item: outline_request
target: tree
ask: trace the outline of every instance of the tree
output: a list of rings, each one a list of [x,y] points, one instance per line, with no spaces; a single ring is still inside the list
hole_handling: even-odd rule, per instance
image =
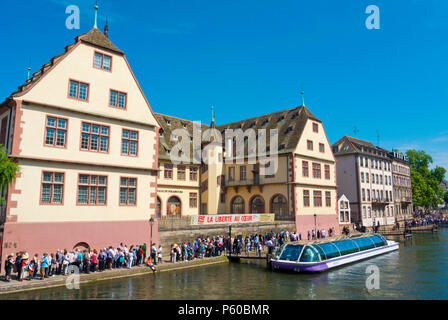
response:
[[[17,175],[20,171],[20,166],[13,159],[9,158],[6,148],[0,145],[0,190],[5,191],[11,182],[15,181]],[[6,202],[3,197],[0,197],[0,205],[4,206]]]
[[[444,196],[444,200],[446,205],[448,205],[448,189],[446,192],[445,190]]]
[[[430,166],[433,162],[432,157],[423,150],[408,150],[406,153],[410,163],[412,189],[414,205],[427,208],[431,208],[435,207],[439,204],[443,203],[444,195],[441,185],[446,173],[446,169],[438,166],[430,170]]]

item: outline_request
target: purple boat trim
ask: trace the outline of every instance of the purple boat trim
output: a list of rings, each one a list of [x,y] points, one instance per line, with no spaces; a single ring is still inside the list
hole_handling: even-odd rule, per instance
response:
[[[310,272],[318,272],[323,271],[328,269],[328,265],[324,262],[320,262],[312,265],[307,265],[291,264],[279,262],[273,262],[273,268],[278,267],[279,269],[295,271],[299,271]]]

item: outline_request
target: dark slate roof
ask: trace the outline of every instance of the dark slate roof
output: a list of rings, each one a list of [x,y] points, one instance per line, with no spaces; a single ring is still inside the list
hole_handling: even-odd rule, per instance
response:
[[[120,54],[124,53],[114,45],[109,39],[109,38],[104,35],[99,29],[95,28],[93,28],[88,32],[84,34],[79,36],[75,39],[77,43],[80,40],[84,42],[86,42],[96,46],[110,50]]]
[[[358,154],[373,155],[385,158],[388,158],[390,151],[377,146],[367,141],[355,138],[348,136],[344,136],[332,145],[332,150],[335,156],[340,156],[350,154]]]
[[[193,137],[193,121],[183,119],[167,115],[160,114],[158,113],[154,113],[158,121],[161,125],[159,137],[159,159],[166,160],[170,160],[170,155],[169,153],[177,142],[178,141],[171,141],[170,139],[172,132],[176,129],[186,129],[191,137]],[[202,130],[204,131],[210,127],[202,123]],[[191,159],[193,159],[192,148],[190,150]]]
[[[241,128],[243,132],[250,128],[255,129],[257,133],[259,129],[266,129],[267,138],[266,139],[266,146],[269,147],[269,130],[273,129],[277,129],[279,134],[278,144],[279,148],[278,153],[281,154],[290,153],[295,150],[304,129],[306,123],[309,118],[317,122],[321,122],[318,118],[313,115],[309,109],[304,106],[296,107],[235,122],[216,126],[215,128],[222,133],[223,144],[224,142],[226,129],[236,129]],[[163,135],[160,139],[159,146],[159,159],[164,159],[168,160],[170,157],[168,153],[177,142],[173,142],[169,141],[172,130],[179,128],[183,128],[184,123],[192,136],[192,121],[181,119],[174,117],[155,113],[156,117],[162,125]],[[202,125],[204,130],[210,127],[206,125]],[[245,154],[247,151],[247,142],[245,142]],[[170,121],[170,125],[167,124],[167,120]]]
[[[50,61],[43,65],[40,70],[32,74],[31,78],[26,81],[25,83],[18,87],[16,91],[12,93],[10,97],[22,96],[25,92],[40,80],[48,71],[51,68],[66,56],[69,51],[79,42],[85,42],[89,44],[94,45],[101,48],[112,51],[119,54],[123,54],[123,52],[116,47],[100,30],[94,28],[90,30],[90,31],[75,38],[75,43],[66,46],[64,52],[50,59]]]

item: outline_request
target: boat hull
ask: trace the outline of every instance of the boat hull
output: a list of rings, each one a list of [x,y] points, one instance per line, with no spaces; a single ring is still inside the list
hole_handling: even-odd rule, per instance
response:
[[[350,263],[366,259],[383,254],[393,251],[398,250],[399,246],[398,242],[388,241],[388,245],[384,247],[375,248],[339,257],[334,258],[320,262],[306,263],[288,261],[276,260],[271,260],[273,270],[282,270],[300,272],[321,272]]]

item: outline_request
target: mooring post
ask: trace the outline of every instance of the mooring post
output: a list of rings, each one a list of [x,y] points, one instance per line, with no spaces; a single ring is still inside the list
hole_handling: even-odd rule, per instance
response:
[[[267,254],[266,257],[267,268],[270,270],[272,270],[271,258],[271,254]]]

